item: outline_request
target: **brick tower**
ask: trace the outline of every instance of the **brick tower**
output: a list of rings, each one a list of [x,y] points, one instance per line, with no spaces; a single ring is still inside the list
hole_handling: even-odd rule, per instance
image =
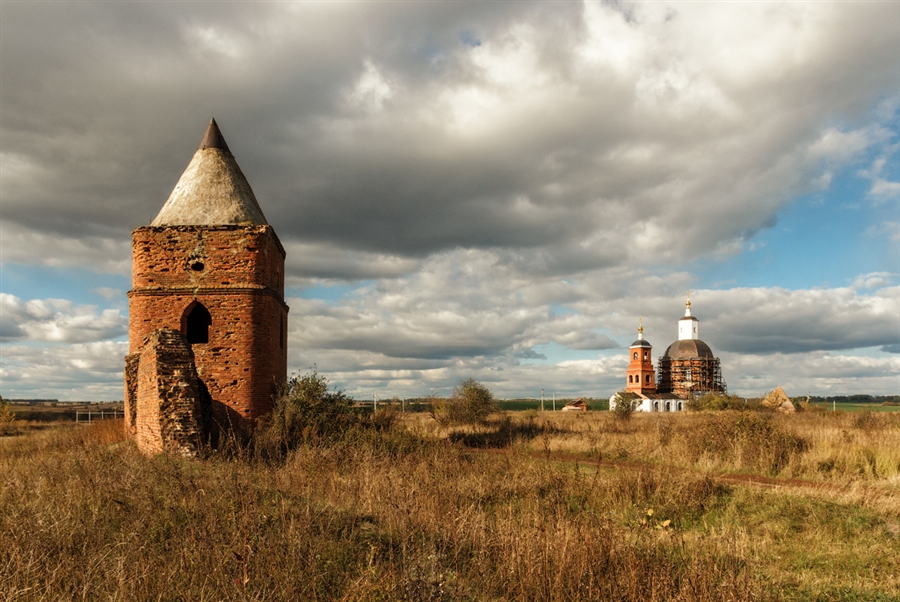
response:
[[[126,424],[145,451],[159,451],[159,424],[167,419],[158,405],[174,395],[163,383],[172,373],[183,380],[177,391],[196,385],[198,398],[202,398],[181,422],[193,420],[201,432],[211,416],[216,425],[249,431],[260,417],[270,411],[276,385],[287,378],[287,306],[283,300],[285,252],[272,227],[267,222],[248,183],[216,124],[212,119],[195,154],[162,209],[150,225],[133,231],[133,288],[128,294],[130,302],[130,351],[126,369]],[[197,375],[184,381],[184,369],[166,365],[167,349],[153,348],[153,369],[146,367],[147,346],[160,344],[182,345],[181,355],[192,361]],[[144,436],[151,444],[141,444]]]
[[[638,339],[632,343],[629,349],[630,361],[627,371],[627,380],[626,391],[641,394],[656,393],[656,385],[651,354],[652,347],[650,343],[643,338],[643,327],[641,321],[638,331]]]

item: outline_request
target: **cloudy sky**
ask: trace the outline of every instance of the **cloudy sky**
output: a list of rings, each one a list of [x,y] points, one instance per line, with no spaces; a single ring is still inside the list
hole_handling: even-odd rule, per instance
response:
[[[448,393],[461,378],[476,377],[502,396],[606,396],[624,387],[627,346],[635,339],[639,316],[657,357],[674,340],[688,289],[702,337],[721,359],[730,392],[754,396],[780,385],[790,394],[900,394],[900,13],[895,2],[296,2],[3,2],[0,6],[0,390],[5,398],[121,399],[130,285],[130,231],[153,220],[186,166],[213,116],[287,251],[291,372],[314,366],[351,395],[367,398]]]

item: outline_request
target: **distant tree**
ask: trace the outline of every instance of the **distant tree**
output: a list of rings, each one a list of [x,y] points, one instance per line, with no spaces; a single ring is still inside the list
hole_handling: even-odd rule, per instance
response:
[[[431,399],[431,414],[441,425],[462,424],[476,424],[483,423],[491,412],[496,411],[496,402],[492,391],[481,383],[470,377],[460,382],[454,389],[450,399]]]

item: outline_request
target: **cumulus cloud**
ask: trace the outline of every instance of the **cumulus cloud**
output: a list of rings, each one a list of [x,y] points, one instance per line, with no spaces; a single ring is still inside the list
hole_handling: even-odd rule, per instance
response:
[[[900,337],[900,315],[897,310],[900,299],[900,286],[880,288],[870,293],[861,293],[851,288],[819,289],[792,291],[778,288],[734,289],[726,291],[703,291],[703,296],[710,304],[713,331],[720,342],[719,347],[724,350],[754,354],[777,353],[807,353],[820,350],[843,350],[878,346],[895,343]]]
[[[638,317],[642,317],[647,339],[653,343],[657,358],[675,338],[689,276],[675,273],[664,278],[635,270],[615,269],[598,272],[577,284],[558,277],[535,278],[489,251],[459,250],[429,258],[415,275],[379,281],[336,300],[291,299],[291,366],[316,365],[349,380],[347,374],[358,368],[353,387],[378,383],[407,391],[446,386],[460,370],[469,370],[497,383],[510,395],[522,394],[549,374],[577,373],[565,388],[619,386],[627,359],[624,351],[636,335]],[[852,287],[805,290],[766,287],[692,291],[694,314],[700,318],[700,335],[721,357],[794,357],[802,363],[807,355],[889,347],[900,341],[900,287],[891,286],[897,277],[886,272],[861,275]],[[740,391],[747,392],[750,375],[735,380]],[[741,373],[741,362],[727,368],[733,374]]]
[[[36,299],[25,301],[11,294],[0,293],[0,315],[2,315],[2,331],[0,331],[0,342],[25,339],[38,342],[67,343],[82,343],[116,338],[126,334],[128,318],[115,309],[106,309],[99,312],[97,306],[85,305],[77,306],[65,299]]]
[[[122,379],[124,355],[128,353],[128,343],[104,341],[98,342],[48,346],[20,345],[4,345],[0,357],[0,378],[4,391],[4,397],[25,398],[52,398],[68,401],[84,401],[119,400],[123,398]]]
[[[32,3],[4,4],[0,35],[3,69],[0,163],[2,261],[58,267],[90,265],[94,270],[128,274],[131,230],[151,222],[185,168],[210,116],[214,115],[288,253],[287,284],[296,290],[322,283],[347,283],[347,293],[335,300],[291,298],[291,366],[318,365],[358,391],[391,385],[404,395],[453,386],[461,375],[481,378],[505,394],[521,394],[561,381],[570,393],[620,389],[624,360],[617,353],[633,339],[639,314],[658,352],[673,338],[685,290],[697,288],[693,261],[729,258],[766,243],[752,238],[777,223],[781,212],[801,194],[826,192],[848,171],[868,180],[869,207],[890,208],[898,195],[895,168],[900,17],[890,3],[510,3],[319,3],[77,3],[47,11]],[[804,353],[834,363],[857,347],[895,351],[898,339],[896,269],[889,263],[870,266],[853,286],[796,291],[773,287],[694,291],[703,337],[724,357],[803,359]],[[5,346],[2,359],[45,366],[56,342],[89,343],[124,335],[126,318],[118,312],[51,299],[29,301],[5,295],[0,337],[46,347]],[[891,216],[868,232],[897,243],[900,227]],[[846,360],[863,372],[869,360]],[[755,393],[752,378],[739,386]]]
[[[857,172],[861,176],[867,178],[871,181],[871,187],[869,191],[869,196],[878,204],[884,203],[890,201],[900,201],[900,182],[890,180],[885,178],[883,172],[884,168],[888,161],[887,156],[879,156],[872,164],[869,169],[862,169]],[[895,145],[892,149],[895,153],[897,149]]]
[[[738,391],[748,396],[760,396],[770,391],[776,386],[782,386],[791,397],[802,396],[810,392],[814,395],[840,395],[855,391],[875,392],[879,394],[896,394],[900,369],[900,357],[872,357],[848,355],[838,355],[827,352],[814,352],[802,355],[787,355],[779,354],[762,356],[744,355],[723,355],[724,375],[730,390]]]

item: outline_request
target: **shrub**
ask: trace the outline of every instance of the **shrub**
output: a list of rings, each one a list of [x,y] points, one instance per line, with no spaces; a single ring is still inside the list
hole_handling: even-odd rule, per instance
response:
[[[492,391],[481,383],[470,377],[462,381],[454,388],[452,397],[448,399],[433,399],[431,405],[431,415],[443,426],[454,424],[480,424],[484,423],[488,415],[496,409],[496,403]]]
[[[368,420],[368,424],[378,430],[389,430],[399,420],[401,413],[397,405],[385,405],[372,413]]]
[[[807,439],[786,431],[773,421],[774,415],[767,413],[729,413],[722,415],[713,415],[698,423],[695,427],[681,431],[688,454],[695,461],[704,455],[716,458],[724,463],[732,463],[738,467],[758,469],[775,474],[785,468],[792,458],[807,451],[811,445]]]
[[[639,396],[633,392],[621,391],[614,395],[615,405],[612,411],[615,418],[621,421],[626,421],[630,420],[633,413],[639,404]]]
[[[0,435],[5,434],[9,427],[15,419],[13,412],[11,411],[7,402],[2,399],[0,395]]]
[[[865,431],[869,431],[877,429],[882,426],[882,422],[876,414],[867,410],[856,413],[851,423],[852,427],[858,429]]]
[[[339,390],[328,391],[328,380],[313,368],[309,373],[291,378],[281,387],[275,397],[273,410],[256,432],[255,441],[256,448],[264,457],[281,458],[304,443],[337,438],[353,425],[360,422],[352,407],[352,400]]]
[[[755,404],[753,408],[748,407],[747,401],[743,398],[733,395],[726,395],[714,393],[709,393],[699,398],[695,398],[688,400],[687,405],[688,409],[695,410],[724,410],[728,409],[735,410],[758,409],[759,404]]]

